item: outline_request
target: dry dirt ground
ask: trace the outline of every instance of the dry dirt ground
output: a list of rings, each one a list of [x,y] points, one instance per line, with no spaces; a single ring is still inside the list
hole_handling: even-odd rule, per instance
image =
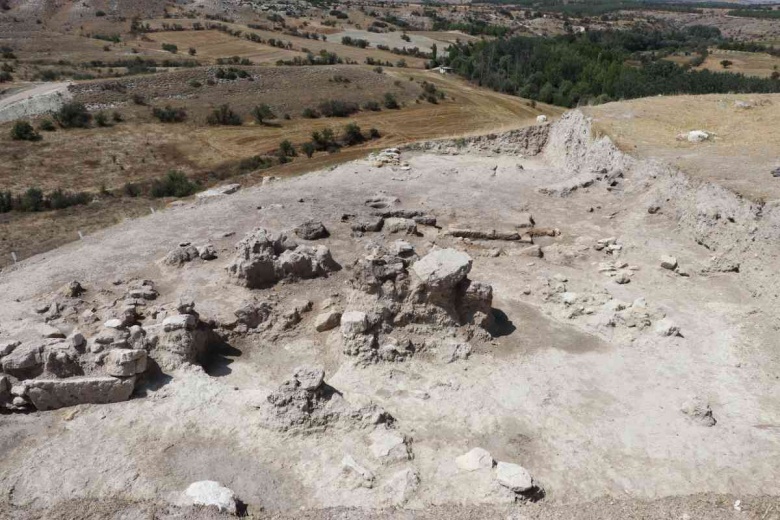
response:
[[[241,159],[275,150],[284,138],[298,145],[310,139],[311,132],[328,127],[338,130],[353,120],[365,131],[375,126],[383,137],[333,155],[317,153],[311,160],[302,155],[290,164],[240,176],[243,184],[255,183],[265,175],[292,175],[356,158],[375,148],[399,145],[417,140],[486,132],[528,125],[539,114],[557,115],[561,109],[540,103],[533,109],[522,99],[477,88],[453,76],[410,70],[388,70],[380,76],[368,67],[345,66],[331,67],[257,68],[257,81],[241,80],[206,86],[206,79],[213,75],[204,69],[123,79],[124,91],[101,89],[102,84],[116,85],[116,80],[79,83],[74,94],[75,100],[124,114],[126,121],[109,128],[44,132],[44,140],[33,143],[10,140],[10,122],[0,126],[0,174],[4,188],[19,192],[36,185],[48,191],[57,188],[98,192],[101,187],[120,191],[126,182],[148,182],[173,169],[210,178],[207,172],[233,168]],[[116,205],[112,199],[63,212],[2,216],[0,248],[0,266],[11,262],[10,252],[14,250],[21,259],[75,239],[79,230],[85,233],[149,211],[150,201],[131,199]],[[332,98],[362,103],[367,100],[381,101],[384,92],[391,92],[406,106],[399,110],[363,111],[350,118],[300,119],[301,110]],[[227,102],[247,119],[252,107],[262,102],[269,102],[278,115],[292,113],[293,120],[279,120],[269,127],[248,123],[240,127],[210,127],[203,124],[211,107]],[[130,101],[133,94],[141,94],[151,106],[171,105],[188,109],[188,122],[181,124],[161,124],[150,116],[150,106],[139,106]],[[448,97],[437,105],[426,102],[415,103],[422,81],[434,82]],[[331,81],[337,75],[351,80],[348,85]],[[197,89],[187,84],[193,78],[204,84]],[[83,142],[89,142],[88,154],[84,153]]]
[[[702,96],[676,96],[647,98],[586,108],[585,112],[594,117],[594,126],[614,139],[618,146],[630,153],[643,158],[654,159],[674,164],[696,178],[717,183],[755,201],[770,201],[780,199],[780,182],[769,173],[780,166],[780,133],[771,130],[780,120],[780,95],[716,95]],[[695,143],[677,139],[678,134],[701,129],[715,135],[710,141]],[[749,108],[741,108],[739,103],[747,103]]]
[[[257,334],[240,337],[204,367],[183,367],[139,388],[139,395],[128,402],[4,416],[1,425],[0,497],[9,517],[110,517],[147,517],[159,506],[159,517],[204,518],[203,512],[163,508],[194,480],[215,479],[234,490],[254,516],[288,518],[746,518],[779,519],[780,385],[776,344],[780,217],[775,203],[759,207],[725,189],[655,162],[632,159],[603,139],[593,140],[590,122],[577,111],[544,128],[473,140],[436,143],[401,152],[408,169],[360,160],[207,201],[187,203],[95,233],[84,240],[27,260],[0,273],[2,337],[19,335],[40,318],[30,309],[63,284],[78,279],[87,288],[86,299],[115,297],[114,279],[152,278],[160,289],[159,305],[169,305],[182,295],[192,296],[203,320],[229,315],[248,297],[288,304],[305,297],[315,309],[272,342]],[[341,351],[338,331],[315,333],[312,320],[329,297],[343,310],[359,310],[347,296],[354,263],[373,242],[389,245],[402,237],[422,256],[438,247],[459,249],[474,258],[470,279],[492,284],[494,314],[502,325],[488,341],[474,340],[472,356],[448,364],[422,353],[404,361],[357,365]],[[267,428],[262,412],[269,394],[300,364],[324,366],[327,383],[351,403],[373,400],[396,418],[394,430],[409,437],[412,458],[388,464],[377,459],[370,448],[373,428],[343,424],[321,432],[286,434]],[[289,229],[307,218],[322,219],[332,236],[321,241],[344,268],[328,277],[251,290],[231,284],[225,272],[237,241],[253,228]],[[435,214],[439,228],[419,227],[420,234],[352,233],[342,214],[368,215],[367,199],[378,193],[399,199],[395,206]],[[544,499],[533,505],[514,504],[514,496],[495,482],[492,469],[463,472],[454,459],[474,447],[486,448],[496,460],[522,464],[545,491]],[[446,233],[450,226],[506,230],[520,223],[530,211],[537,229],[558,229],[556,236],[536,236],[544,257],[530,256],[526,244],[457,239]],[[215,244],[219,259],[173,267],[159,261],[181,241]],[[340,461],[348,453],[376,475],[373,487],[352,487],[343,477]],[[694,395],[708,404],[717,423],[709,426],[682,412],[682,404]],[[418,485],[400,489],[393,476],[405,468],[419,475]],[[682,270],[676,273],[659,266],[661,255],[676,255]],[[610,248],[595,247],[607,237]]]

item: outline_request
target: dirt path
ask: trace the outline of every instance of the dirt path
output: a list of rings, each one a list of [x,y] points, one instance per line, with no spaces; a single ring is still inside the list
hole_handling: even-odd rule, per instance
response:
[[[70,97],[67,88],[71,82],[56,82],[52,83],[35,84],[0,99],[0,123],[26,117],[33,117],[59,108],[65,100]]]

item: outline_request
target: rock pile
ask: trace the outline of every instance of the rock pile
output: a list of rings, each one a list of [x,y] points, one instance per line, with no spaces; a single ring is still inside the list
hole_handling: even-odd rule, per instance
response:
[[[39,339],[9,340],[0,341],[0,406],[12,411],[49,410],[82,404],[105,404],[129,399],[139,378],[147,371],[151,359],[163,369],[174,369],[184,364],[197,362],[201,357],[213,332],[199,319],[191,300],[182,300],[174,308],[162,307],[146,308],[158,295],[151,280],[141,280],[130,283],[124,295],[106,305],[73,300],[65,305],[61,290],[48,308],[69,309],[67,313],[51,318],[57,327],[46,323],[37,324]],[[70,284],[68,294],[84,293],[80,284]],[[90,331],[88,339],[82,331]]]
[[[213,245],[209,244],[197,247],[188,242],[184,242],[169,252],[163,260],[164,264],[172,266],[179,267],[187,263],[199,258],[203,260],[212,260],[217,258],[217,252]]]
[[[332,257],[329,249],[322,245],[312,246],[300,245],[285,233],[272,233],[259,228],[249,234],[237,244],[235,256],[227,268],[229,277],[237,284],[250,288],[266,288],[283,279],[315,278],[340,269],[339,265]]]
[[[295,370],[291,378],[283,382],[277,390],[268,395],[266,403],[260,406],[264,426],[278,431],[307,433],[324,430],[339,423],[355,426],[371,426],[381,424],[391,424],[394,420],[391,415],[373,402],[369,402],[352,405],[338,392],[324,382],[325,372],[319,367],[300,367]]]
[[[401,165],[401,151],[397,148],[390,148],[377,152],[371,153],[367,160],[373,166],[381,168],[386,165],[396,166],[397,165]]]
[[[517,464],[507,462],[495,461],[487,450],[477,447],[456,458],[455,462],[458,469],[463,472],[491,471],[496,482],[516,495],[516,499],[522,501],[535,500],[543,496],[544,492],[525,468]]]
[[[472,260],[468,255],[453,249],[438,249],[419,259],[410,245],[390,251],[380,245],[353,266],[351,306],[341,317],[341,334],[344,352],[363,365],[380,360],[401,361],[428,347],[438,348],[438,340],[431,340],[432,336],[443,337],[446,328],[453,333],[459,332],[468,340],[479,331],[483,331],[492,324],[492,289],[490,285],[469,280],[467,276],[472,267]],[[457,350],[462,353],[470,351],[461,347]]]

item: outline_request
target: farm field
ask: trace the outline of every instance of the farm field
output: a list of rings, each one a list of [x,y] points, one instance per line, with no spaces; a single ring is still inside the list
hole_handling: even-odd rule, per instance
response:
[[[698,69],[705,69],[720,72],[726,70],[745,74],[745,75],[761,77],[769,77],[772,73],[780,68],[780,58],[763,53],[744,52],[725,50],[711,49],[705,61]],[[733,63],[725,70],[721,63],[725,59]]]
[[[417,68],[424,68],[425,59],[399,55],[369,47],[365,49],[341,44],[341,37],[334,34],[328,35],[326,41],[310,39],[290,35],[275,31],[256,29],[252,29],[244,25],[220,22],[220,24],[243,33],[253,33],[265,40],[273,39],[291,43],[293,51],[302,52],[304,48],[317,55],[322,51],[333,53],[344,59],[349,59],[361,64],[365,62],[367,58],[394,63],[403,58],[406,62],[408,67]],[[180,48],[193,46],[197,49],[198,43],[207,47],[224,44],[223,36],[237,40],[235,50],[245,52],[247,48],[243,44],[257,45],[259,49],[269,49],[266,45],[251,42],[241,37],[235,37],[215,31],[189,31],[182,31],[150,33],[146,35],[153,42],[140,42],[140,47],[145,49],[158,48],[165,38],[174,38],[181,42]],[[162,23],[179,24],[186,28],[192,27],[193,20],[183,19],[149,20],[150,27],[162,27]],[[198,36],[202,32],[209,32],[208,36]],[[230,52],[221,57],[230,57]],[[228,43],[225,50],[232,48]]]

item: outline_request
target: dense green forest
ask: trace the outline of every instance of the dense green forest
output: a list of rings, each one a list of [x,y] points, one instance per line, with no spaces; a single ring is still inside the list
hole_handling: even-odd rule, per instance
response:
[[[694,13],[703,13],[703,8],[725,8],[732,9],[738,12],[737,16],[754,16],[753,12],[758,13],[757,17],[768,16],[760,14],[767,12],[763,6],[753,6],[730,2],[705,1],[692,4],[672,1],[667,2],[656,0],[589,0],[585,1],[557,0],[478,0],[478,3],[512,5],[533,9],[540,12],[555,12],[573,16],[596,16],[622,10],[649,10]]]
[[[738,9],[734,10],[730,10],[727,14],[732,16],[768,19],[780,20],[780,10],[760,9]]]
[[[757,78],[726,72],[694,71],[661,58],[675,52],[706,53],[707,47],[723,41],[717,28],[693,25],[684,31],[598,31],[552,38],[534,37],[518,37],[458,44],[450,47],[444,61],[458,74],[495,90],[566,107],[662,94],[753,93],[780,92],[780,79]]]

